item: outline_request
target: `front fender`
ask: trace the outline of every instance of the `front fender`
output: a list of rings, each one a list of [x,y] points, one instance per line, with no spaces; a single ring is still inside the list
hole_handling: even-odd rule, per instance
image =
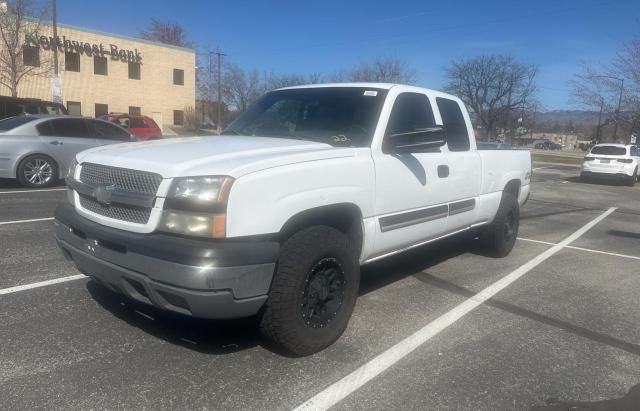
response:
[[[237,237],[278,233],[290,218],[302,212],[319,207],[336,204],[353,204],[361,210],[363,217],[371,215],[375,192],[373,164],[370,155],[363,153],[354,157],[321,160],[295,164],[263,170],[237,179],[232,187],[227,208],[227,237]]]

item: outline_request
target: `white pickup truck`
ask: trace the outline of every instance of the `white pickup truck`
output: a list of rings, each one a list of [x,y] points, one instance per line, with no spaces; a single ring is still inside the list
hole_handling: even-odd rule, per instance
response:
[[[527,201],[530,192],[531,160],[528,151],[495,150],[477,151],[473,131],[466,108],[457,97],[435,91],[403,85],[354,83],[305,86],[276,90],[265,95],[226,129],[223,136],[184,138],[101,147],[79,153],[67,176],[70,204],[56,208],[56,238],[64,254],[97,282],[130,298],[162,309],[195,317],[223,319],[258,315],[262,332],[271,341],[293,355],[306,355],[319,351],[339,338],[348,324],[359,290],[360,266],[471,229],[492,255],[505,257],[515,244],[519,223],[519,207]]]

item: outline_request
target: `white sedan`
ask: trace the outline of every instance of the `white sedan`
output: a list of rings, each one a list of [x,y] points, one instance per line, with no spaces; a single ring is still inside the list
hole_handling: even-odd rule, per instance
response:
[[[612,144],[599,144],[594,146],[584,159],[581,172],[581,178],[585,180],[592,176],[613,177],[624,179],[632,187],[639,178],[640,148],[632,145]]]

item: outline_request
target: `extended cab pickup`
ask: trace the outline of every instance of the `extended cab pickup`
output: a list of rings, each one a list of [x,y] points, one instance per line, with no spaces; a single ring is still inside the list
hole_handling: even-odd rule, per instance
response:
[[[305,86],[276,90],[265,95],[226,129],[222,136],[186,138],[101,147],[78,154],[67,179],[70,203],[55,210],[57,240],[64,254],[98,283],[138,301],[170,311],[201,318],[234,318],[258,315],[264,336],[294,355],[305,355],[321,350],[339,338],[346,327],[358,296],[360,266],[461,232],[471,231],[493,256],[506,256],[515,244],[519,223],[519,207],[526,202],[530,192],[531,162],[529,151],[477,150],[472,126],[463,103],[454,96],[426,89],[401,85],[356,83]]]

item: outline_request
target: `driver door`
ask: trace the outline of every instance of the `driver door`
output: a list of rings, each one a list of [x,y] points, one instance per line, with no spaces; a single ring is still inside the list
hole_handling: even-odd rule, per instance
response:
[[[414,92],[402,92],[395,98],[381,148],[371,149],[375,165],[376,183],[375,213],[377,222],[375,242],[372,252],[372,257],[379,256],[444,235],[447,227],[449,191],[449,167],[446,147],[440,147],[424,152],[419,152],[408,154],[396,154],[389,146],[390,135],[417,131],[423,129],[441,126],[436,121],[432,108],[434,104],[426,94]]]

